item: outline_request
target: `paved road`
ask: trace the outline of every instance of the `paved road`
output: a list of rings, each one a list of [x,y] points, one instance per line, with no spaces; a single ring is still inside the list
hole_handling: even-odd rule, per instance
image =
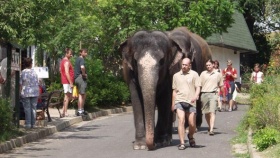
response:
[[[70,127],[61,132],[56,133],[37,142],[30,143],[4,154],[0,154],[0,157],[7,158],[28,158],[32,157],[49,158],[73,158],[90,158],[94,157],[99,158],[163,158],[167,157],[178,158],[184,158],[188,157],[195,158],[229,158],[234,157],[231,152],[231,148],[230,141],[236,134],[234,130],[248,107],[240,105],[238,111],[230,112],[218,112],[215,128],[216,136],[209,136],[207,133],[207,127],[205,121],[203,123],[201,129],[197,132],[195,136],[197,144],[197,148],[188,148],[182,151],[178,150],[177,145],[179,144],[178,133],[173,133],[173,144],[174,145],[152,151],[134,151],[132,148],[132,143],[134,136],[134,129],[132,113],[127,113],[111,115],[107,117],[103,117],[90,121],[85,121]]]

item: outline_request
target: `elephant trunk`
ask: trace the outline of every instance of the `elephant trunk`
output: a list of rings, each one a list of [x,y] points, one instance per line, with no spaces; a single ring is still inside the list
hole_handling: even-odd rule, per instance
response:
[[[159,70],[160,70],[158,61],[155,56],[153,51],[146,51],[144,56],[138,61],[138,78],[142,92],[143,101],[144,107],[144,112],[146,136],[146,144],[149,150],[153,150],[155,147],[154,143],[155,119],[156,93],[156,89],[159,78]]]
[[[141,77],[140,83],[143,96],[144,110],[145,123],[146,137],[146,144],[149,150],[153,150],[155,148],[154,141],[155,120],[155,110],[156,102],[155,104],[156,92],[156,87],[158,79],[158,76],[150,72],[152,71],[148,71],[147,74],[149,75],[143,75],[147,76],[143,78]],[[148,76],[153,76],[151,77],[147,77]]]
[[[153,150],[155,146],[154,143],[154,136],[155,120],[155,108],[154,110],[155,105],[151,105],[155,103],[153,102],[149,102],[149,100],[147,100],[147,103],[145,100],[145,119],[146,135],[146,144],[149,150]],[[154,101],[154,99],[150,100],[153,101]],[[147,107],[147,105],[149,106],[151,107]]]

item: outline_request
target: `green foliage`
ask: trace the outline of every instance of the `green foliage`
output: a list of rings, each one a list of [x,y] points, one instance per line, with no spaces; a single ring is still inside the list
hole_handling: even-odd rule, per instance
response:
[[[15,130],[15,127],[13,123],[13,110],[11,109],[9,101],[3,98],[0,98],[0,128],[0,141],[3,141],[9,139],[12,135]]]
[[[280,129],[279,115],[278,111],[280,102],[279,93],[279,87],[274,84],[272,85],[265,83],[264,84],[258,85],[253,85],[253,86],[250,91],[251,99],[251,104],[252,102],[251,108],[248,112],[248,121],[252,129],[256,130],[261,129],[267,126],[272,126],[276,128],[276,129]]]
[[[251,72],[247,72],[247,73],[242,74],[241,78],[242,76],[242,82],[245,83],[249,83],[250,82]]]
[[[49,86],[47,86],[47,88],[46,88],[47,92],[51,92],[55,90],[62,90],[63,89],[63,86],[62,86],[61,82],[59,82],[60,81],[60,79],[57,79],[56,82],[52,82],[52,83],[47,83],[47,85],[49,85]],[[57,80],[59,80],[58,82]]]
[[[273,62],[272,64],[267,70],[267,74],[269,74],[269,75],[274,77],[275,76],[279,75],[280,73],[280,67],[277,67],[273,65]]]
[[[260,130],[256,132],[253,136],[253,143],[255,143],[258,150],[261,151],[262,151],[272,145],[274,145],[280,141],[280,133],[277,129],[269,127],[267,127],[265,128]]]
[[[248,125],[248,123],[246,117],[244,117],[238,125],[237,129],[238,135],[231,141],[235,144],[246,143],[247,141]]]
[[[252,84],[250,91],[251,106],[249,110],[245,116],[242,122],[242,127],[244,130],[250,127],[255,131],[257,131],[253,138],[254,138],[254,142],[257,146],[257,148],[261,151],[274,144],[277,143],[279,134],[274,131],[280,130],[279,113],[279,108],[280,103],[279,92],[280,87],[278,81],[280,76],[266,76],[264,83],[260,84]],[[269,128],[273,126],[273,129]]]
[[[213,0],[202,0],[198,1],[194,1],[190,3],[190,7],[186,10],[188,10],[187,14],[187,22],[188,23],[182,24],[187,26],[193,31],[205,38],[211,36],[212,33],[218,33],[227,32],[227,28],[234,22],[232,18],[232,14],[233,14],[236,8],[235,4],[230,1],[226,0],[221,1]],[[212,27],[207,27],[210,26]]]
[[[126,102],[129,98],[129,93],[127,85],[123,82],[123,79],[116,77],[115,76],[112,72],[104,71],[104,68],[102,64],[102,60],[101,60],[97,58],[87,58],[86,61],[87,70],[88,78],[87,98],[86,101],[87,106],[89,106],[93,107],[99,105],[97,106],[119,105],[123,102]]]
[[[257,54],[250,54],[246,55],[250,60],[243,63],[248,65],[252,68],[254,63],[267,64],[269,61],[273,51],[277,49],[277,45],[280,40],[280,36],[277,36],[276,30],[279,30],[280,14],[279,9],[280,11],[280,5],[279,7],[280,0],[238,0],[240,8],[243,8],[243,14],[244,16],[250,31],[254,39],[255,44],[257,48],[258,52]],[[276,36],[272,36],[276,34]]]

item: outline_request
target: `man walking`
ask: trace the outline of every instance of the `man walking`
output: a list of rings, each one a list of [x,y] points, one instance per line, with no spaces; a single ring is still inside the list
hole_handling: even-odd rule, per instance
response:
[[[209,135],[213,136],[214,135],[213,128],[214,128],[215,116],[216,109],[218,106],[218,98],[216,94],[217,93],[217,89],[219,88],[223,95],[224,100],[225,102],[225,96],[222,86],[223,88],[223,79],[222,74],[214,70],[214,61],[210,60],[206,61],[206,66],[207,70],[203,71],[200,76],[202,89],[201,87],[201,93],[202,111],[204,115],[205,113],[205,118],[209,127],[208,126],[208,131]]]
[[[195,140],[193,136],[195,132],[196,128],[196,102],[199,98],[200,88],[201,85],[200,80],[198,73],[192,70],[191,69],[191,63],[190,59],[186,58],[185,57],[182,61],[182,67],[180,71],[175,74],[174,73],[173,79],[172,90],[173,88],[172,105],[172,111],[176,111],[178,118],[178,133],[180,141],[180,144],[178,148],[179,150],[183,150],[186,148],[185,143],[185,119],[187,119],[189,124],[189,131],[188,135],[189,143],[191,147],[195,147]]]
[[[78,104],[78,109],[77,116],[85,115],[88,114],[84,111],[84,107],[86,96],[87,78],[87,76],[85,62],[84,58],[87,56],[87,51],[86,49],[82,49],[79,51],[80,55],[79,58],[78,56],[75,62],[75,83],[77,86],[79,91]]]
[[[65,51],[65,56],[61,61],[60,65],[61,81],[62,85],[63,83],[64,95],[63,110],[61,118],[62,117],[68,117],[67,111],[69,102],[72,98],[72,94],[74,79],[74,70],[72,65],[70,61],[70,59],[72,56],[72,51],[70,48],[66,48]]]

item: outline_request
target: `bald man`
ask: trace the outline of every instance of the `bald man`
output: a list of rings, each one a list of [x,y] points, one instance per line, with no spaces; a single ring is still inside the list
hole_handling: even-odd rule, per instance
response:
[[[200,78],[197,72],[191,70],[191,62],[189,58],[184,58],[182,61],[182,67],[180,71],[175,74],[174,73],[172,87],[173,91],[172,102],[172,108],[171,110],[176,112],[178,117],[178,133],[180,141],[180,144],[178,148],[179,150],[183,150],[186,148],[185,143],[185,120],[187,117],[187,120],[189,124],[189,134],[188,132],[189,145],[194,148],[196,144],[193,136],[195,132],[196,128],[196,102],[199,98],[200,90],[201,85]]]

